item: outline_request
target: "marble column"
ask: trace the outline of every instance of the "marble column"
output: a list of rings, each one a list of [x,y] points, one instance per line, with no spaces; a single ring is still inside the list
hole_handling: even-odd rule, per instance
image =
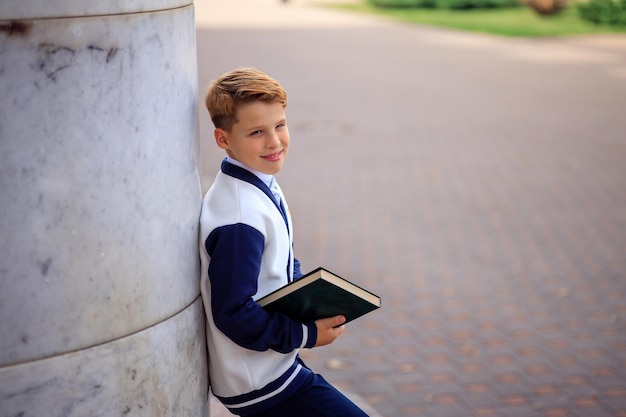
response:
[[[91,2],[80,0],[3,0],[0,4],[0,308],[0,417],[84,416],[205,416],[207,412],[207,377],[203,309],[199,296],[197,238],[201,191],[197,170],[197,72],[193,0],[118,0]]]

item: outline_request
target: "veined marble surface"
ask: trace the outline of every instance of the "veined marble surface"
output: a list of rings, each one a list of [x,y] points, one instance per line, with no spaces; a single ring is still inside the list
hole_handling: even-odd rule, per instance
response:
[[[204,338],[204,316],[202,303],[199,297],[193,304],[172,318],[138,333],[95,347],[39,361],[34,361],[0,369],[0,417],[27,417],[60,416],[69,417],[122,416],[154,417],[159,416],[198,417],[207,415],[207,368]]]
[[[108,15],[145,12],[169,9],[191,5],[193,0],[93,0],[89,1],[81,0],[1,0],[0,5],[0,20],[29,19]]]
[[[197,75],[193,5],[168,11],[87,18],[29,20],[21,22],[11,30],[0,29],[0,237],[0,367],[74,351],[123,337],[165,320],[188,306],[199,294],[198,276],[197,231],[201,194],[195,159],[197,154],[196,121]]]

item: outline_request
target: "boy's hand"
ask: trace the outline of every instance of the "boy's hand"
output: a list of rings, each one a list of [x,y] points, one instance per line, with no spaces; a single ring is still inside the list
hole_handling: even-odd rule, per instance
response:
[[[322,346],[330,344],[338,337],[342,334],[345,329],[342,325],[346,320],[344,316],[339,315],[339,316],[316,320],[315,322],[317,329],[317,338],[315,346],[316,347]]]

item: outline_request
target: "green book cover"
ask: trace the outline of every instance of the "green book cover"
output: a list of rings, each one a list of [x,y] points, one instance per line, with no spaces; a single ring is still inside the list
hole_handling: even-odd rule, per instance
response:
[[[376,295],[325,269],[320,267],[302,277],[264,297],[257,301],[267,312],[280,312],[299,322],[306,322],[338,315],[344,315],[347,323],[380,307],[381,299]]]

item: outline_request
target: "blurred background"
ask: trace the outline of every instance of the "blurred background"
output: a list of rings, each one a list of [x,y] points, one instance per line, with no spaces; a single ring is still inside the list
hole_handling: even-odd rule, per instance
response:
[[[626,416],[626,56],[624,1],[590,0],[586,2],[489,0],[348,1],[198,0],[196,6],[199,84],[201,168],[204,190],[208,189],[224,156],[213,143],[212,128],[201,97],[210,80],[235,67],[253,66],[278,79],[290,95],[287,113],[291,139],[290,155],[278,179],[288,199],[295,225],[295,250],[306,271],[321,265],[382,296],[384,308],[353,323],[333,346],[303,352],[304,361],[332,382],[361,398],[386,417],[413,416]]]

